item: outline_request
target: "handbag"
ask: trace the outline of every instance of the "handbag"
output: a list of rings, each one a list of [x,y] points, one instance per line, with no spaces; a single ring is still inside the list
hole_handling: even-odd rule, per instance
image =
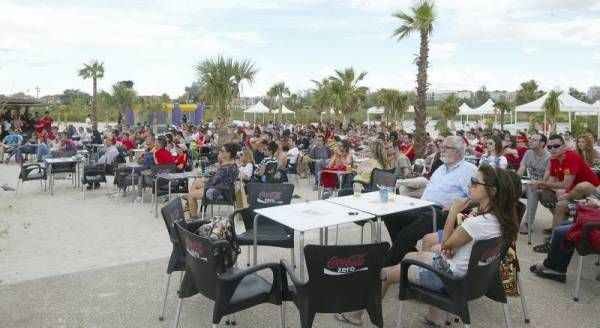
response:
[[[579,243],[582,237],[583,227],[586,223],[595,222],[600,222],[600,209],[596,209],[584,205],[578,204],[576,208],[576,212],[573,223],[569,229],[562,243],[562,247],[566,249],[570,249]],[[592,228],[589,232],[588,237],[589,245],[598,250],[600,250],[600,229],[596,228]]]
[[[239,181],[236,181],[235,186],[235,206],[237,209],[246,208],[249,206],[245,189],[245,187],[244,183],[240,177]]]

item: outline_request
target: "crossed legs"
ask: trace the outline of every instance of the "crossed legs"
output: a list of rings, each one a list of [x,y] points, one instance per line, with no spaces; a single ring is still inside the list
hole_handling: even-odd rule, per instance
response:
[[[190,213],[190,219],[198,219],[198,201],[202,199],[204,194],[204,182],[200,179],[196,180],[189,186],[187,198],[188,202],[188,206]]]

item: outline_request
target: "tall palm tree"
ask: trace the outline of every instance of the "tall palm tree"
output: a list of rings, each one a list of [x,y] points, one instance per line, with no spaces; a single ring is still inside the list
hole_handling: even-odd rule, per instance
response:
[[[408,38],[412,34],[418,32],[420,35],[420,48],[416,63],[418,68],[417,79],[417,86],[416,90],[417,96],[415,107],[415,141],[416,157],[421,158],[425,155],[426,139],[426,94],[428,86],[427,81],[427,76],[429,49],[429,39],[433,31],[433,24],[436,18],[433,1],[427,0],[422,0],[414,6],[410,8],[412,15],[400,11],[392,15],[400,20],[402,25],[393,32],[392,37],[396,37],[398,41]]]
[[[500,113],[500,118],[501,130],[504,130],[504,121],[505,113],[509,113],[513,110],[511,102],[504,100],[500,100],[495,103],[495,107]]]
[[[541,97],[544,93],[543,91],[538,89],[539,88],[537,82],[534,80],[530,80],[521,83],[519,88],[516,93],[515,100],[515,105],[520,105],[528,103]]]
[[[310,98],[310,102],[313,108],[317,109],[317,114],[320,115],[325,110],[330,120],[331,118],[330,108],[333,106],[333,102],[330,85],[330,80],[325,78],[321,81],[312,80],[316,87],[311,94]]]
[[[454,121],[459,112],[459,106],[460,100],[455,94],[451,94],[451,95],[444,99],[439,108],[444,119],[450,122],[450,128],[454,130]]]
[[[543,105],[547,119],[550,124],[552,133],[556,133],[556,120],[560,113],[560,106],[558,97],[560,96],[561,92],[553,90],[551,90],[548,95]]]
[[[285,95],[289,96],[291,93],[289,89],[285,84],[286,83],[282,81],[275,84],[271,87],[267,93],[268,96],[276,98],[274,99],[279,102],[278,122],[282,122],[283,96]]]
[[[200,87],[200,99],[211,106],[216,109],[223,122],[227,123],[231,117],[230,107],[232,100],[240,95],[243,82],[253,83],[258,70],[250,60],[237,61],[231,58],[225,58],[221,55],[214,59],[205,59],[195,66],[199,81]]]
[[[98,60],[93,60],[88,64],[84,63],[83,68],[78,71],[78,75],[84,79],[92,78],[93,83],[92,104],[92,113],[91,111],[92,126],[93,130],[97,130],[97,80],[104,77],[104,69],[103,62],[98,62]]]
[[[351,114],[357,112],[361,102],[365,101],[367,96],[368,88],[358,85],[364,78],[368,72],[362,72],[356,75],[353,68],[350,67],[343,70],[335,70],[335,75],[329,77],[329,85],[332,103],[336,113],[341,113],[343,125],[346,126],[346,116]]]

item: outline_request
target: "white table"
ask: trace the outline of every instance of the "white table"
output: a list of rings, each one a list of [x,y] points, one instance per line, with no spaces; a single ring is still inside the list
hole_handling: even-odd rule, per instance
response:
[[[353,195],[326,199],[325,201],[369,213],[377,217],[377,240],[382,241],[381,217],[385,215],[397,213],[425,207],[433,207],[435,203],[419,199],[399,195],[395,195],[395,200],[384,203],[380,202],[379,190],[374,192],[362,193],[358,198]],[[436,231],[436,216],[435,209],[432,208],[433,214],[433,230]]]
[[[324,228],[341,224],[354,222],[373,218],[373,215],[357,210],[352,209],[323,200],[316,200],[318,201],[303,202],[286,205],[264,208],[255,210],[255,213],[268,218],[295,230],[300,233],[299,243],[300,257],[300,279],[304,281],[304,255],[303,251],[304,245],[304,234],[306,231]],[[255,217],[254,226],[254,254],[256,254],[257,243],[256,235],[257,227],[257,221]],[[256,255],[254,261],[256,263]]]
[[[80,170],[79,166],[83,159],[78,157],[61,157],[59,158],[46,158],[44,161],[48,168],[48,181],[50,185],[50,190],[52,197],[54,194],[54,175],[52,171],[54,164],[69,163],[75,163],[75,177],[76,175],[75,187],[79,186],[80,180]]]

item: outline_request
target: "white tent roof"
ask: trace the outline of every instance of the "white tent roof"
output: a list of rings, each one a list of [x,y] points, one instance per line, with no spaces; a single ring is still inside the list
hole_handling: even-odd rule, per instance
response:
[[[597,100],[597,101],[593,103],[593,107],[594,106],[598,108],[600,108],[600,100]]]
[[[284,105],[282,107],[282,114],[295,114],[295,112],[294,112],[289,109]],[[274,110],[277,112],[278,114],[278,110]]]
[[[490,99],[488,99],[484,104],[476,108],[472,109],[472,114],[481,115],[485,115],[494,114],[495,112],[495,103]]]
[[[465,103],[463,103],[459,108],[459,115],[474,115],[474,112],[472,108]]]
[[[384,107],[380,107],[374,106],[367,109],[367,114],[383,114],[385,111]]]
[[[597,113],[599,109],[593,105],[588,104],[573,97],[566,92],[562,92],[558,98],[559,103],[561,112],[578,112]],[[548,92],[541,97],[529,103],[521,105],[516,107],[516,112],[544,112],[543,106],[548,96]]]
[[[410,105],[407,111],[409,113],[414,113],[415,111],[413,106],[411,105]]]
[[[269,108],[267,108],[260,100],[259,102],[249,108],[244,111],[244,113],[269,113]]]

